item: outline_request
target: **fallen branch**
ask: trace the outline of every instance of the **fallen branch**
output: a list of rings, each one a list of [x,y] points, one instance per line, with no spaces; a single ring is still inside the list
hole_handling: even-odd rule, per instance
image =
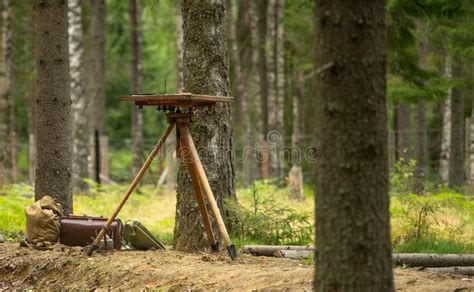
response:
[[[441,273],[445,273],[456,274],[474,276],[474,266],[457,266],[453,267],[433,267],[421,269],[421,270],[426,272]]]
[[[432,254],[410,253],[401,253],[397,254],[393,254],[393,261],[394,265],[407,265],[413,267],[443,267],[466,266],[474,266],[474,254]]]
[[[309,251],[313,252],[315,247],[311,246],[293,246],[271,245],[247,245],[243,247],[243,251],[244,253],[248,253],[257,256],[279,256],[281,255],[277,252],[288,250],[299,251]]]
[[[276,252],[275,255],[277,257],[287,258],[294,259],[307,259],[314,256],[314,249],[312,250],[281,250]]]

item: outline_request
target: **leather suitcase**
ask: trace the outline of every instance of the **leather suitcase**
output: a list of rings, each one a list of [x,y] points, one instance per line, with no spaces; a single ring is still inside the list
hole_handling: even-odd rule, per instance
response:
[[[64,217],[60,221],[61,225],[60,236],[60,243],[69,246],[86,246],[91,244],[97,235],[106,223],[108,219],[107,218],[82,216],[69,215]],[[122,223],[119,219],[115,219],[112,223],[106,235],[113,240],[113,245],[114,249],[120,250],[121,246],[122,232]]]

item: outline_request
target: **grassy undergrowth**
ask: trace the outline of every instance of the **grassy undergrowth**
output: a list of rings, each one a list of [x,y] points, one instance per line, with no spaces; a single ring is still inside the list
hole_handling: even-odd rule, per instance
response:
[[[437,193],[429,193],[423,196],[419,196],[407,193],[393,193],[391,197],[391,211],[392,239],[395,252],[470,253],[474,253],[474,202],[469,197],[447,190],[443,190]],[[259,182],[247,189],[239,189],[237,193],[239,204],[232,207],[241,216],[241,223],[235,229],[232,236],[237,246],[251,243],[260,244],[314,244],[314,202],[311,188],[305,187],[305,202],[288,200],[288,191],[284,188],[278,188],[270,184]],[[150,231],[167,244],[172,244],[176,198],[174,191],[156,191],[152,186],[141,186],[140,192],[132,195],[119,216],[124,221],[138,218]],[[34,199],[32,186],[24,184],[6,186],[0,193],[0,232],[11,238],[23,233],[25,228],[24,207],[32,203]],[[113,212],[127,186],[123,185],[102,186],[101,191],[94,191],[89,195],[74,195],[74,213],[79,215],[102,216],[107,217]]]

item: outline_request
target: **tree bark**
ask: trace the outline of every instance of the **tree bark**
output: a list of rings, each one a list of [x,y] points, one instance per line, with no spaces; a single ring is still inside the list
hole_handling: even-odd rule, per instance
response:
[[[225,0],[215,1],[208,0],[202,1],[183,0],[184,60],[184,83],[185,91],[194,93],[227,96],[229,89],[228,75],[227,28]],[[191,132],[211,187],[214,193],[223,218],[231,229],[233,217],[227,209],[225,199],[236,200],[234,184],[234,170],[232,160],[232,128],[230,122],[230,104],[218,104],[213,108],[196,110],[191,127]],[[175,249],[189,251],[208,250],[208,243],[190,179],[185,163],[180,163],[178,175],[178,187],[175,230]]]
[[[235,122],[241,124],[243,129],[243,171],[242,180],[243,186],[249,186],[254,178],[253,173],[254,172],[251,124],[250,115],[251,117],[250,107],[251,101],[250,96],[251,78],[253,70],[252,61],[253,48],[252,31],[251,0],[243,0],[238,2],[238,15],[236,29],[237,51],[238,52],[237,89],[238,98],[241,102],[242,117]]]
[[[69,25],[68,29],[69,43],[69,54],[70,74],[71,82],[70,86],[71,90],[71,97],[73,113],[73,135],[74,139],[73,154],[73,180],[74,188],[79,192],[87,192],[88,186],[84,179],[89,178],[88,158],[89,154],[89,147],[88,143],[89,135],[87,125],[87,118],[85,94],[84,63],[83,31],[82,28],[82,12],[81,5],[79,0],[68,0],[68,17]]]
[[[131,54],[130,73],[131,85],[130,89],[132,93],[142,93],[143,89],[142,83],[141,45],[140,36],[140,18],[141,14],[139,10],[137,0],[129,0],[129,17],[130,37],[129,42]],[[137,174],[143,163],[143,152],[144,148],[143,135],[143,111],[136,106],[132,104],[132,125],[131,130],[132,134],[133,154],[132,173]]]
[[[316,245],[318,249],[317,266],[314,283],[316,291],[394,291],[393,281],[390,238],[388,180],[386,72],[386,2],[382,0],[359,2],[336,0],[317,0],[315,8],[316,15],[315,84],[314,100],[317,105],[314,122],[316,143],[319,160],[316,166]]]
[[[37,133],[37,162],[35,192],[35,200],[39,199],[46,195],[54,197],[63,207],[66,215],[72,213],[72,121],[70,89],[68,38],[68,7],[66,1],[44,0],[33,0],[34,38],[36,66],[36,75]]]
[[[455,87],[452,89],[451,106],[451,140],[450,145],[449,168],[449,186],[453,188],[458,188],[463,186],[464,182],[464,101],[462,89]],[[463,78],[463,70],[461,62],[458,58],[454,58],[453,69],[452,73],[454,78]]]
[[[0,84],[0,132],[0,187],[5,183],[10,183],[16,181],[16,158],[15,143],[14,106],[12,64],[12,4],[10,0],[3,0],[2,23],[2,48],[0,64],[1,65]]]

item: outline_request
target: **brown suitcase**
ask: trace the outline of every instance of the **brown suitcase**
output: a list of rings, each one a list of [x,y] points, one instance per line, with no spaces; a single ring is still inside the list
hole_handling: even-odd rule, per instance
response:
[[[107,218],[82,216],[69,215],[64,217],[60,221],[61,225],[60,236],[60,243],[69,246],[85,246],[90,245],[108,220]],[[113,247],[119,251],[121,247],[122,227],[122,223],[119,219],[115,219],[112,223],[107,234],[113,241]]]

